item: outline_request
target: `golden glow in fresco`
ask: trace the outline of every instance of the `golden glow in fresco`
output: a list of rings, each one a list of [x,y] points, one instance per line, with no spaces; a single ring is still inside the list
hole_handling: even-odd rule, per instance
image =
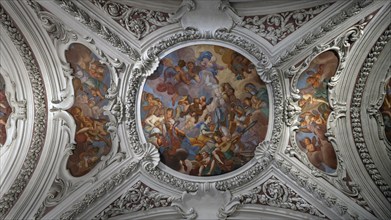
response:
[[[10,107],[6,97],[5,87],[5,83],[4,79],[0,74],[0,144],[4,145],[6,141],[7,137],[6,130],[6,125],[8,118],[10,115],[12,111],[11,107]]]
[[[331,51],[326,51],[319,55],[312,61],[310,65],[300,76],[298,80],[297,87],[300,91],[301,98],[299,101],[299,105],[302,109],[299,118],[300,126],[296,136],[296,138],[300,148],[305,151],[310,162],[319,169],[327,173],[333,173],[337,167],[337,161],[335,152],[333,147],[325,135],[327,131],[327,121],[328,117],[331,112],[331,109],[328,103],[328,83],[336,71],[339,63],[338,57]]]
[[[198,45],[183,48],[175,51],[162,58],[157,70],[147,78],[143,90],[140,110],[143,129],[146,140],[157,147],[161,155],[161,161],[169,167],[181,173],[197,176],[211,176],[227,173],[241,167],[253,158],[256,146],[264,140],[267,130],[269,110],[269,104],[266,86],[260,79],[256,72],[255,67],[248,59],[231,49],[210,45]]]
[[[73,153],[69,158],[67,166],[73,176],[81,176],[89,172],[100,160],[102,156],[106,155],[110,152],[112,144],[111,143],[110,135],[105,128],[105,124],[109,121],[109,118],[103,114],[103,106],[108,105],[108,100],[104,97],[109,87],[111,76],[107,67],[99,62],[99,58],[86,47],[80,44],[75,43],[70,45],[69,49],[66,52],[66,58],[73,68],[74,74],[73,84],[75,97],[75,104],[67,111],[74,117],[76,124],[76,147]]]
[[[385,127],[385,134],[387,139],[391,144],[391,80],[389,80],[386,86],[386,93],[383,104],[380,109],[381,114],[382,113],[384,125]]]

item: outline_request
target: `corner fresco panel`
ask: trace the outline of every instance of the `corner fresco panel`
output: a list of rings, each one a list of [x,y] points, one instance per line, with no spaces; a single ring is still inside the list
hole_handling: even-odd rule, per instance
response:
[[[107,155],[110,151],[112,145],[110,135],[107,131],[105,125],[109,122],[109,118],[103,114],[103,107],[108,104],[108,100],[104,97],[109,87],[111,78],[109,70],[107,66],[100,63],[99,58],[83,45],[75,43],[70,45],[69,49],[66,52],[66,59],[71,65],[74,71],[73,88],[74,86],[75,101],[73,106],[67,111],[74,117],[76,124],[76,133],[75,137],[76,145],[74,152],[69,158],[67,163],[67,167],[73,176],[81,176],[87,173],[100,161],[102,156]]]
[[[12,110],[9,104],[6,96],[5,83],[3,76],[0,75],[0,144],[3,145],[5,144],[7,138],[6,127],[7,121],[9,117],[12,112]]]
[[[298,103],[301,108],[301,113],[299,116],[300,125],[296,137],[299,146],[306,154],[310,162],[317,168],[327,173],[334,173],[337,166],[337,161],[335,152],[333,147],[326,137],[328,116],[332,112],[328,100],[328,83],[333,75],[335,74],[339,63],[338,57],[331,51],[326,51],[317,56],[311,63],[309,67],[301,74],[298,80],[297,87],[300,92],[301,98]]]
[[[241,167],[253,158],[256,146],[264,140],[267,130],[269,111],[269,104],[266,86],[260,79],[256,72],[255,67],[249,60],[240,54],[230,49],[212,45],[197,45],[183,48],[175,51],[162,58],[156,71],[145,82],[143,89],[140,111],[143,130],[146,140],[156,146],[160,153],[162,162],[172,169],[185,174],[197,176],[211,176],[227,173]]]

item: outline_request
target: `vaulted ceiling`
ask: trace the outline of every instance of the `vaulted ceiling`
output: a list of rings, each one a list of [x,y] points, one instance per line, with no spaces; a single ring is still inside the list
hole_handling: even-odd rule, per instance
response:
[[[306,219],[391,219],[391,85],[390,81],[391,33],[391,1],[280,0],[266,1],[244,0],[219,1],[195,0],[91,0],[87,1],[73,0],[0,1],[0,169],[0,217],[8,219]]]

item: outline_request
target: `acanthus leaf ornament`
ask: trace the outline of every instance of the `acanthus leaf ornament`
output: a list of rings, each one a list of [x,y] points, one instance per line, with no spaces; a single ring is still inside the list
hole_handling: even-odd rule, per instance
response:
[[[368,173],[372,179],[379,189],[387,199],[387,200],[391,202],[391,189],[389,183],[381,176],[379,171],[374,162],[370,154],[364,138],[363,129],[362,131],[361,112],[362,98],[366,82],[373,66],[381,52],[384,48],[387,43],[391,40],[391,25],[389,25],[378,39],[367,56],[360,70],[358,78],[354,87],[353,97],[350,108],[351,109],[350,114],[352,125],[351,123],[353,134],[354,142],[360,157]]]
[[[350,7],[347,10],[339,12],[337,15],[320,25],[320,27],[313,32],[309,33],[300,40],[293,46],[289,49],[285,50],[274,65],[276,67],[281,66],[285,62],[289,60],[299,53],[303,49],[310,45],[323,36],[328,32],[332,30],[337,26],[349,18],[357,14],[366,7],[373,3],[373,0],[361,0],[360,2],[356,2]]]
[[[254,204],[265,205],[287,209],[289,209],[300,212],[305,213],[319,217],[323,218],[327,217],[323,213],[304,199],[296,192],[294,191],[285,184],[276,178],[273,176],[259,186],[253,189],[249,193],[242,194],[236,197],[240,202],[241,205],[250,204]]]
[[[73,31],[66,29],[66,28],[61,21],[50,13],[44,10],[41,5],[34,0],[28,0],[28,4],[32,7],[41,21],[42,25],[52,38],[60,41],[64,44],[68,43],[71,40],[77,40],[77,36]]]
[[[61,214],[60,218],[65,220],[68,219],[73,219],[79,215],[94,203],[100,198],[104,196],[111,191],[117,186],[124,182],[132,174],[133,174],[138,167],[139,163],[137,162],[130,162],[127,166],[122,168],[119,172],[112,175],[109,179],[105,181],[96,188],[90,193],[86,194],[83,199],[78,202],[72,206],[72,209]]]
[[[246,16],[242,18],[244,22],[238,22],[238,25],[242,26],[247,29],[255,33],[268,41],[270,44],[275,45],[284,39],[292,33],[304,25],[316,16],[332,5],[331,3],[327,3],[322,5],[316,6],[312,8],[301,9],[293,11],[274,14],[262,16]]]
[[[0,22],[9,37],[12,41],[23,60],[23,63],[27,70],[28,77],[30,80],[32,87],[33,98],[34,120],[32,139],[28,149],[28,153],[25,159],[24,165],[20,170],[15,180],[8,191],[3,193],[0,201],[0,218],[6,215],[19,199],[23,191],[27,186],[31,178],[38,163],[39,158],[41,154],[46,137],[47,119],[47,111],[46,90],[40,67],[31,47],[25,37],[15,23],[9,13],[5,10],[0,3]]]
[[[171,206],[172,202],[176,197],[166,195],[162,194],[139,181],[127,190],[127,191],[98,214],[92,219],[104,219],[111,218],[117,216],[124,215],[128,215],[129,213],[147,211],[154,208]]]
[[[119,36],[112,32],[110,28],[104,26],[98,21],[89,16],[86,12],[81,9],[77,7],[77,5],[70,1],[60,0],[56,0],[56,4],[57,2],[63,10],[75,17],[75,19],[79,21],[97,34],[105,40],[107,41],[114,47],[121,52],[125,54],[134,61],[138,60],[140,56],[139,52],[135,49],[131,47],[128,43],[119,37]]]
[[[173,15],[167,13],[155,11],[144,9],[140,9],[116,2],[112,2],[105,0],[90,0],[93,4],[102,10],[110,16],[114,20],[118,23],[136,38],[136,39],[141,40],[149,34],[158,29],[165,26],[178,22],[178,19],[170,19]],[[183,7],[187,7],[188,5],[186,1],[185,2]]]

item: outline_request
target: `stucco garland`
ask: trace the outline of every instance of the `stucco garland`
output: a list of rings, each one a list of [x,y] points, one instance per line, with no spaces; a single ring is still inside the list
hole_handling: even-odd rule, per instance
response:
[[[381,52],[384,48],[391,38],[391,24],[387,28],[378,39],[374,46],[372,47],[370,52],[367,56],[363,64],[354,88],[353,97],[351,104],[351,110],[350,114],[352,125],[352,129],[354,141],[359,154],[362,161],[368,173],[374,182],[387,199],[387,200],[391,202],[391,189],[390,187],[381,175],[374,162],[369,152],[368,147],[365,142],[362,128],[361,117],[361,111],[362,99],[365,85],[372,68],[377,59]]]
[[[47,125],[47,104],[45,87],[38,63],[30,46],[25,37],[15,23],[8,12],[0,4],[0,21],[2,25],[18,50],[28,72],[33,91],[34,115],[34,122],[32,134],[32,139],[28,154],[24,162],[23,166],[11,187],[0,200],[0,217],[6,215],[15,204],[25,189],[36,167],[44,145]]]

